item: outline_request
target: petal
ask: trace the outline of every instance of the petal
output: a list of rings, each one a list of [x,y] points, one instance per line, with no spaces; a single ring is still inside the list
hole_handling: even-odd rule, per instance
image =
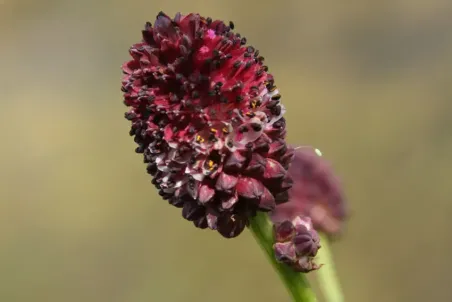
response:
[[[194,202],[185,202],[183,208],[182,212],[182,216],[186,219],[190,221],[193,221],[205,215],[205,211],[204,207],[198,205]]]
[[[256,153],[253,153],[250,162],[244,171],[249,173],[251,172],[260,174],[264,173],[266,165],[266,160],[260,155]]]
[[[242,169],[243,165],[246,160],[247,159],[243,156],[237,151],[231,153],[228,158],[224,164],[224,170],[228,172],[237,171],[241,169]]]
[[[198,197],[198,193],[200,185],[200,182],[193,179],[189,181],[188,180],[186,187],[188,193],[195,201]]]
[[[278,193],[274,196],[275,200],[275,203],[278,205],[286,202],[289,201],[289,195],[287,191],[279,193]]]
[[[259,199],[262,195],[264,192],[264,185],[259,181],[253,178],[245,177],[239,179],[236,189],[239,196],[249,199]]]
[[[168,200],[169,204],[170,204],[178,208],[182,208],[184,204],[184,201],[181,199],[175,196],[172,197]]]
[[[215,215],[211,213],[209,213],[206,215],[208,226],[210,229],[215,230],[217,229],[217,223],[218,217]]]
[[[281,139],[273,141],[270,145],[270,150],[268,151],[268,155],[273,157],[274,156],[278,154],[283,154],[285,151],[287,147],[285,141]]]
[[[275,198],[274,197],[270,191],[265,187],[263,189],[263,193],[259,201],[259,207],[261,210],[268,211],[273,211],[276,206]]]
[[[309,235],[311,234],[300,234],[295,237],[293,242],[295,246],[296,252],[298,256],[304,256],[315,257],[317,253],[318,249],[318,245],[314,242],[312,236]]]
[[[234,214],[230,215],[231,214],[226,214],[219,217],[217,223],[217,229],[219,233],[223,236],[227,238],[232,238],[238,236],[244,229],[246,225],[246,219],[238,215]]]
[[[236,196],[234,193],[234,195],[230,197],[224,201],[222,202],[221,207],[226,210],[231,208],[235,205],[238,200],[237,194]]]
[[[272,159],[267,159],[265,166],[264,177],[266,179],[282,179],[287,173],[287,172],[282,165],[278,162]]]
[[[294,151],[293,149],[289,149],[281,158],[280,160],[283,167],[286,167],[284,168],[288,169],[294,158]]]
[[[198,219],[194,221],[193,222],[193,223],[197,228],[204,229],[208,227],[207,219],[204,215]]]
[[[198,201],[203,204],[207,203],[207,202],[211,201],[214,196],[215,192],[215,190],[207,185],[201,185],[200,189],[199,190]]]
[[[296,254],[294,245],[290,242],[276,242],[273,247],[275,254],[276,260],[280,262],[288,263],[292,263],[296,261]]]
[[[286,175],[282,182],[281,183],[278,191],[281,192],[289,190],[293,185],[293,179],[289,176],[291,175],[287,174]]]
[[[274,236],[276,241],[279,242],[283,242],[292,240],[292,239],[295,235],[295,228],[291,222],[287,220],[283,222],[274,226]]]
[[[220,174],[217,180],[215,187],[218,191],[231,192],[233,188],[237,185],[238,179],[237,177],[227,174],[223,172],[223,173]]]

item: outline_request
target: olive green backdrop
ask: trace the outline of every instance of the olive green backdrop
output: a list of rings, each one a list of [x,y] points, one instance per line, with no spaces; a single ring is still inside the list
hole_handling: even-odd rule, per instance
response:
[[[160,9],[170,13],[194,11],[211,17],[234,21],[238,31],[264,55],[287,105],[288,139],[292,144],[311,144],[321,149],[343,179],[352,212],[344,237],[333,246],[347,302],[389,302],[452,301],[451,277],[452,227],[451,177],[452,159],[452,5],[450,1],[283,1],[180,1],[0,0],[0,302],[172,302],[289,301],[284,289],[248,232],[234,240],[225,240],[213,232],[198,230],[181,218],[180,210],[169,206],[157,196],[128,132],[120,88],[120,65],[128,56],[128,47],[140,39],[140,31],[145,21],[152,21]]]

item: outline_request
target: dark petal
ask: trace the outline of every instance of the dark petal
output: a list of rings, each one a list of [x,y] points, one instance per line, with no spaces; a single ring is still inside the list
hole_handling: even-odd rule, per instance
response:
[[[311,235],[309,234],[301,234],[299,235],[298,235],[294,238],[293,243],[295,244],[296,252],[298,256],[302,256],[315,257],[317,253],[318,249],[318,245],[314,241]]]
[[[208,227],[207,217],[206,216],[202,216],[202,217],[194,221],[193,222],[196,227],[202,229],[204,229]]]
[[[285,169],[288,169],[294,158],[294,150],[292,149],[288,150],[287,151],[281,158],[280,161],[282,165]]]
[[[187,201],[193,201],[193,199],[188,191],[188,189],[187,185],[185,185],[179,188],[175,191],[174,196],[178,198],[179,199],[184,202]]]
[[[282,179],[287,173],[287,172],[282,165],[278,162],[272,159],[267,159],[265,166],[264,178],[267,179],[273,180],[274,179]]]
[[[231,192],[232,190],[236,185],[238,181],[238,178],[234,176],[226,174],[227,173],[222,172],[219,176],[216,183],[215,187],[218,191]]]
[[[205,208],[199,205],[195,203],[197,202],[185,202],[183,208],[182,212],[182,216],[186,219],[190,221],[193,221],[198,219],[205,215]]]
[[[172,22],[171,18],[162,12],[160,12],[154,24],[154,33],[158,33],[172,40],[175,40],[178,36],[174,26]]]
[[[255,173],[260,174],[264,173],[266,164],[266,159],[264,158],[260,155],[256,153],[254,153],[253,152],[252,157],[248,165],[245,170],[245,172],[250,173]]]
[[[264,185],[259,181],[253,178],[245,177],[244,178],[240,178],[237,184],[236,190],[237,190],[238,195],[247,199],[260,199],[264,192]]]
[[[243,165],[246,160],[247,159],[243,156],[237,151],[231,153],[226,161],[225,160],[224,166],[224,170],[227,172],[236,172],[242,169]]]
[[[219,217],[217,223],[217,229],[220,234],[226,238],[232,238],[238,236],[244,229],[246,225],[246,218],[244,218],[238,215],[234,214],[230,215],[231,214],[224,214]]]
[[[275,257],[277,261],[287,263],[292,263],[296,261],[296,254],[294,245],[290,242],[278,242],[274,244],[273,248],[275,253]]]
[[[259,209],[266,211],[273,211],[276,206],[275,198],[274,197],[270,191],[266,188],[264,186],[263,191],[263,193],[259,201]]]
[[[269,152],[271,140],[267,138],[268,139],[264,139],[264,135],[262,135],[259,139],[255,141],[255,146],[253,150],[253,151],[261,154],[265,154]]]
[[[310,234],[310,231],[313,231],[311,218],[306,216],[302,217],[301,216],[297,216],[292,220],[292,224],[294,225],[297,234]]]
[[[283,242],[292,240],[295,235],[295,229],[293,225],[290,221],[287,220],[283,222],[274,226],[274,233],[275,241],[279,242]]]
[[[173,20],[176,24],[180,23],[181,18],[182,16],[180,12],[177,12],[175,15],[175,16]]]
[[[285,141],[283,140],[275,140],[270,144],[270,148],[268,152],[268,155],[273,157],[274,156],[278,156],[276,155],[280,154],[284,153],[287,147]]]
[[[143,39],[147,44],[152,45],[155,43],[153,35],[153,29],[151,28],[146,28],[146,29],[142,31],[142,35]]]
[[[215,193],[215,190],[207,185],[201,185],[199,192],[198,199],[200,203],[204,204],[212,200],[213,197]]]
[[[289,195],[287,191],[279,193],[274,196],[275,198],[275,202],[277,205],[280,204],[284,203],[288,201],[289,201]]]
[[[239,198],[235,195],[231,195],[233,196],[227,197],[228,198],[224,201],[223,201],[221,205],[222,209],[226,210],[230,209],[237,203],[238,199]]]
[[[211,213],[209,213],[206,215],[208,226],[210,229],[215,230],[217,229],[217,226],[218,216]]]
[[[182,208],[184,204],[184,201],[180,198],[174,196],[172,197],[168,200],[169,204],[170,204],[178,208]]]
[[[289,190],[293,185],[293,180],[290,175],[287,174],[281,183],[278,191],[281,192]]]
[[[198,195],[200,184],[199,182],[194,180],[189,180],[186,185],[186,189],[189,195],[195,200],[198,198]]]
[[[150,175],[154,176],[157,172],[157,165],[154,163],[149,163],[147,167],[147,171]]]

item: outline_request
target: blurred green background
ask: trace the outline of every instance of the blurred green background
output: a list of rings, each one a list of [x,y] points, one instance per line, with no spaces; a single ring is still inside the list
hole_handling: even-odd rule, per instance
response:
[[[345,3],[338,1],[180,1],[0,0],[0,124],[0,302],[55,302],[240,301],[290,301],[285,291],[248,231],[235,240],[225,240],[213,232],[198,230],[181,218],[180,210],[169,206],[158,198],[139,155],[134,154],[134,142],[128,135],[129,124],[123,117],[124,110],[120,88],[120,64],[128,58],[128,47],[139,40],[144,21],[152,21],[160,9],[172,15],[177,12],[198,12],[205,16],[234,21],[239,32],[264,55],[287,106],[288,138],[292,144],[311,144],[322,150],[344,182],[352,214],[343,238],[332,246],[347,302],[451,301],[452,208],[450,172],[452,168],[452,2],[439,0],[349,1]]]

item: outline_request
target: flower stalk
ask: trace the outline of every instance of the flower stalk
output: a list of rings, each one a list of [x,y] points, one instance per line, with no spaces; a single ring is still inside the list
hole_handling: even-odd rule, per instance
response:
[[[273,233],[273,225],[269,218],[267,213],[258,212],[256,216],[250,219],[249,229],[263,250],[269,261],[277,272],[285,286],[291,295],[294,302],[316,302],[317,300],[315,294],[311,288],[305,274],[296,272],[291,268],[285,264],[277,262],[274,253],[273,246],[274,242]]]
[[[340,283],[337,277],[331,250],[329,246],[329,239],[324,233],[320,233],[322,248],[318,252],[316,259],[319,263],[323,264],[322,268],[316,272],[320,288],[324,297],[325,301],[330,302],[343,302],[344,298],[341,290]]]

